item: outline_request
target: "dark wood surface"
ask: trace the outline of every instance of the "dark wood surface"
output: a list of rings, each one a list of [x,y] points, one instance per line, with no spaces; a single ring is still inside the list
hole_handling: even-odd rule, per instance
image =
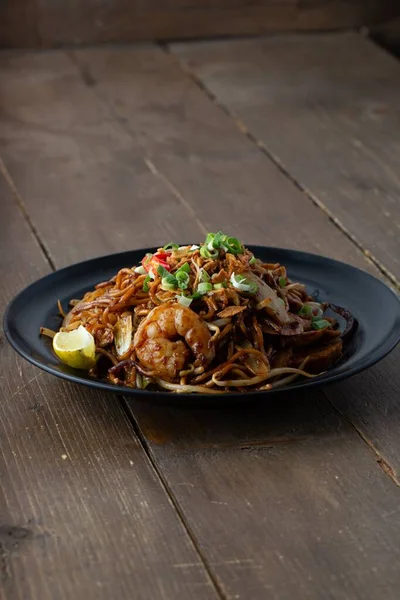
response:
[[[370,34],[374,39],[389,51],[394,53],[398,58],[400,55],[400,14],[398,16],[378,25],[371,27]]]
[[[269,32],[305,30],[309,31],[345,29],[378,24],[400,13],[396,0],[315,0],[311,2],[264,0],[214,0],[205,2],[201,0],[153,0],[144,2],[140,0],[82,0],[72,3],[67,0],[2,0],[0,7],[0,47],[18,48],[23,47],[37,48],[112,42],[123,42],[141,40],[185,39],[229,35],[258,35]]]
[[[398,350],[375,367],[353,379],[315,393],[288,395],[278,401],[219,409],[161,407],[92,392],[56,380],[21,361],[1,339],[3,376],[0,380],[4,502],[0,503],[2,575],[6,598],[169,598],[268,598],[397,599],[399,586],[399,401]],[[0,298],[2,308],[18,289],[50,270],[91,256],[173,240],[201,240],[207,230],[223,228],[249,242],[306,249],[346,261],[390,280],[299,186],[296,174],[282,172],[258,145],[256,132],[249,136],[241,122],[214,99],[193,78],[168,51],[150,46],[0,55],[0,78],[4,83],[0,100],[1,212],[0,230],[1,260]],[[181,59],[200,53],[204,59],[203,44],[178,48]],[[231,48],[218,62],[219,73],[229,72]],[[254,72],[242,70],[243,90],[254,85]],[[345,148],[347,169],[357,168],[358,156]],[[291,140],[293,156],[303,151],[300,133]],[[381,264],[390,264],[392,243],[389,238]],[[379,185],[385,188],[390,176],[381,168]],[[338,140],[342,131],[333,119],[332,134]],[[372,81],[377,76],[374,61],[370,61]],[[369,53],[381,52],[371,45]],[[343,38],[335,37],[339,49]]]
[[[338,220],[338,226],[349,234],[363,250],[392,275],[393,281],[400,281],[400,181],[399,177],[400,159],[398,136],[394,135],[400,119],[400,62],[358,34],[346,33],[318,36],[293,36],[246,40],[237,43],[217,42],[173,46],[172,50],[203,83],[225,109],[238,118],[246,129],[323,210]]]
[[[1,451],[0,456],[0,597],[6,600],[27,599],[31,600],[132,598],[133,590],[136,598],[143,600],[150,598],[172,599],[178,597],[213,600],[219,597],[183,524],[132,428],[121,402],[117,397],[83,389],[50,377],[21,360],[6,342],[1,331],[0,426]],[[0,241],[0,313],[12,296],[29,283],[49,272],[50,267],[9,189],[8,174],[0,162]],[[192,563],[191,570],[181,571],[179,565],[186,562]]]

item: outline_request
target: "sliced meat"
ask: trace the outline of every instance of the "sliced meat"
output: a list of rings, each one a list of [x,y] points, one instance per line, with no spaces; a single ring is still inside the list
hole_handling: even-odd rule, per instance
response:
[[[316,348],[302,348],[294,353],[289,366],[298,368],[308,355],[309,359],[305,368],[306,371],[312,373],[320,373],[329,369],[341,358],[343,346],[341,339],[337,338],[324,346],[319,346]]]
[[[278,351],[274,354],[271,360],[271,369],[287,367],[290,363],[292,359],[292,355],[293,353],[292,348],[289,347]]]
[[[340,331],[328,328],[321,330],[314,330],[305,332],[300,335],[296,336],[292,336],[281,340],[282,346],[294,346],[298,347],[303,346],[309,346],[313,344],[317,343],[321,341],[328,342],[335,339],[340,337]]]

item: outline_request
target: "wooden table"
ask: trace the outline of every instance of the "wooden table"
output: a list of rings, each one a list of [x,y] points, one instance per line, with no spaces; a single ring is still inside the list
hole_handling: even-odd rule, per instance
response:
[[[365,269],[397,289],[400,278],[400,63],[359,34],[350,33],[156,46],[150,45],[31,53],[3,52],[0,57],[0,198],[0,299],[2,310],[17,291],[52,270],[89,257],[176,240],[202,240],[206,231],[224,229],[246,242],[292,247],[332,256]],[[2,475],[0,546],[0,580],[5,600],[202,599],[323,599],[398,600],[400,592],[400,395],[399,348],[377,366],[352,379],[320,391],[298,394],[237,408],[214,409],[168,408],[85,389],[47,375],[20,359],[1,337],[0,411]]]

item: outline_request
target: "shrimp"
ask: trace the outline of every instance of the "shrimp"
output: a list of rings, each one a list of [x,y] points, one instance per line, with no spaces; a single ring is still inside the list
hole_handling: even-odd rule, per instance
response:
[[[176,379],[185,366],[192,354],[201,366],[207,366],[215,357],[215,350],[209,330],[206,324],[194,311],[177,303],[169,303],[155,307],[140,324],[134,336],[134,347],[137,357],[144,366],[160,377],[170,380]]]

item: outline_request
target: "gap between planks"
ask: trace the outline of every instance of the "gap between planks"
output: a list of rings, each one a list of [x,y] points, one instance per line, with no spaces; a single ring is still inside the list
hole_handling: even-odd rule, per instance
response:
[[[113,108],[112,104],[105,99],[93,89],[93,85],[94,79],[89,68],[81,64],[73,50],[65,51],[65,55],[76,68],[84,84],[89,88],[96,98],[98,102],[107,107],[117,126],[124,134],[128,134],[131,139],[135,142],[135,138],[130,129],[127,125],[122,125]],[[205,236],[208,232],[206,226],[197,215],[195,210],[182,194],[178,188],[170,181],[164,173],[159,170],[150,157],[144,155],[143,160],[146,166],[154,176],[161,180],[177,199],[186,209],[197,224]]]
[[[2,175],[6,184],[10,191],[12,197],[14,198],[17,205],[28,225],[34,238],[38,244],[46,261],[54,272],[56,268],[55,264],[51,257],[50,253],[40,235],[29,214],[24,201],[17,188],[2,158],[0,156],[0,175]]]
[[[165,53],[169,55],[180,68],[210,99],[214,103],[231,119],[239,131],[247,137],[278,169],[284,176],[288,179],[317,207],[327,216],[330,222],[354,245],[361,251],[366,261],[375,266],[384,278],[398,291],[400,291],[400,282],[393,273],[382,264],[358,239],[333,213],[314,193],[296,179],[284,165],[279,158],[272,153],[265,145],[265,144],[249,131],[245,124],[224,103],[220,102],[216,96],[198,76],[191,70],[189,66],[171,51],[168,44],[160,43],[159,46]]]
[[[322,389],[322,393],[324,397],[336,413],[342,418],[349,423],[349,424],[356,432],[363,441],[370,449],[374,454],[376,458],[376,461],[379,466],[384,472],[393,482],[396,486],[400,487],[400,480],[397,476],[395,471],[386,459],[381,455],[379,451],[375,446],[373,442],[356,426],[346,414],[336,407]]]
[[[223,591],[219,582],[205,556],[201,549],[197,539],[189,524],[184,512],[174,494],[151,451],[151,449],[146,439],[136,421],[131,410],[129,409],[127,400],[122,396],[118,395],[117,397],[123,410],[145,453],[151,465],[158,477],[161,484],[169,498],[185,530],[198,554],[203,566],[211,580],[217,593],[218,593],[222,600],[227,600],[227,596]]]

